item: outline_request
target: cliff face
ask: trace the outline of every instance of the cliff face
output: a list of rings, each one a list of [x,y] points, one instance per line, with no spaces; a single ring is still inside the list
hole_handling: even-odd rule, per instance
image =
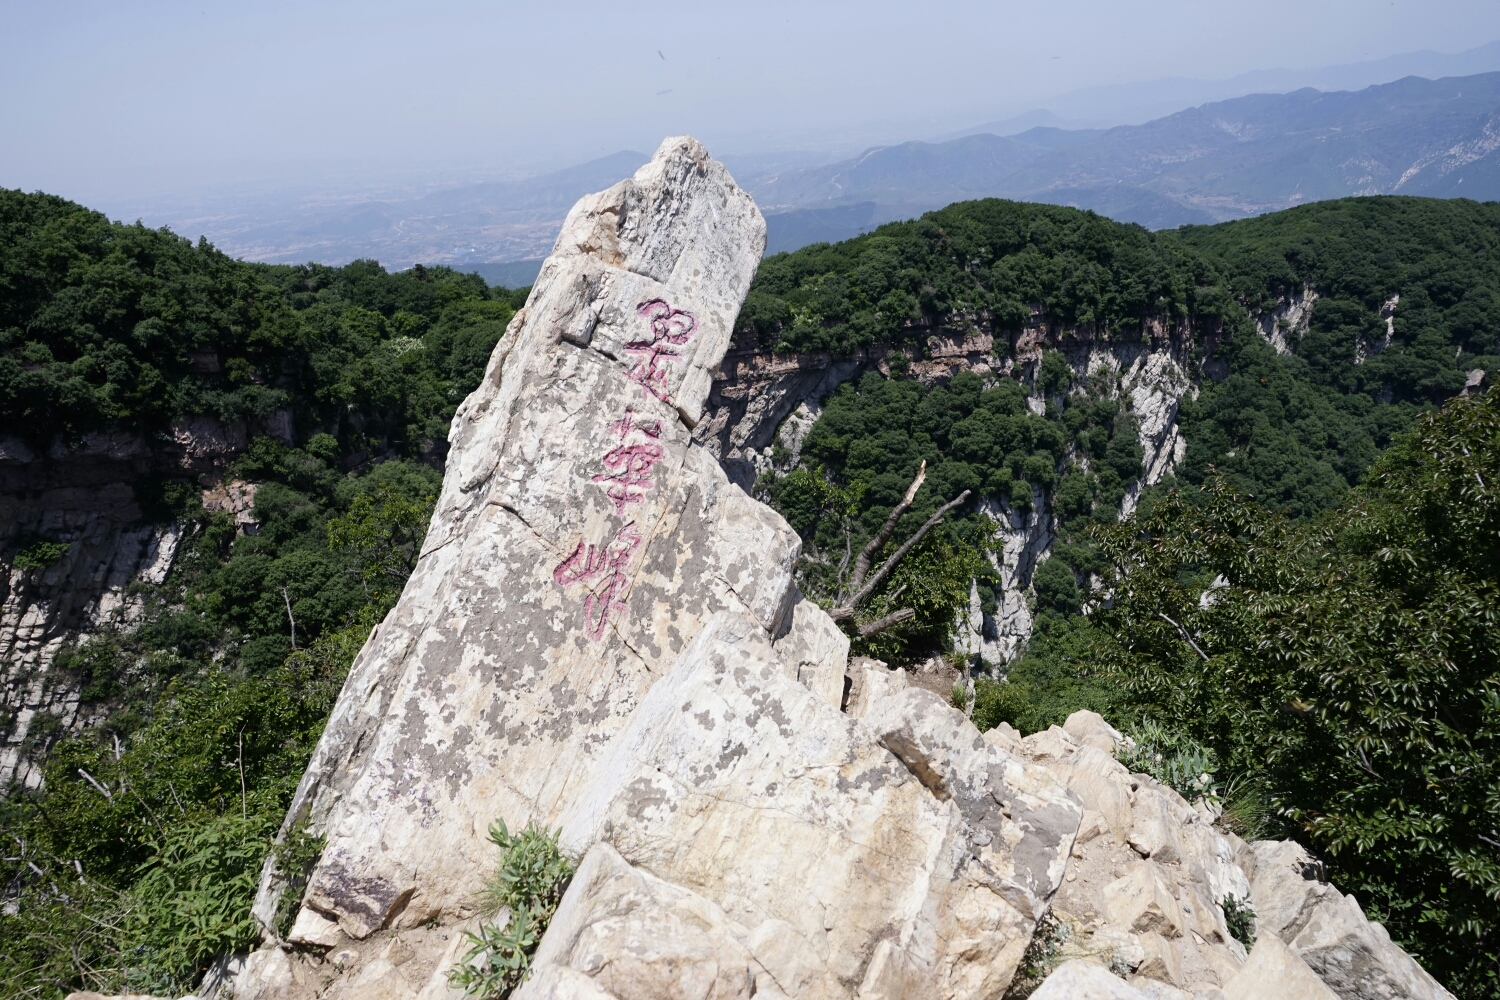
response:
[[[1148,325],[1140,342],[1121,343],[1097,336],[1096,330],[1059,328],[1038,311],[1025,329],[1002,336],[935,328],[926,336],[924,352],[909,346],[868,348],[842,359],[824,352],[784,355],[762,350],[731,349],[715,372],[706,415],[693,438],[720,460],[731,480],[749,493],[761,473],[789,471],[798,461],[804,439],[822,411],[820,402],[841,384],[872,370],[888,375],[896,358],[908,376],[930,385],[946,382],[959,372],[970,371],[987,380],[1033,376],[1044,350],[1060,350],[1080,381],[1102,370],[1110,372],[1110,392],[1137,424],[1145,475],[1128,486],[1121,513],[1132,513],[1144,487],[1159,483],[1185,455],[1186,446],[1176,422],[1181,398],[1194,392],[1199,367],[1191,360],[1194,332],[1190,326],[1169,331],[1164,324]],[[960,647],[997,665],[1012,659],[1030,636],[1033,619],[1026,598],[1035,568],[1050,555],[1056,529],[1045,498],[1038,489],[1029,510],[1019,512],[1003,501],[987,501],[987,512],[996,520],[1003,549],[995,567],[1002,582],[995,612],[984,614],[976,591],[957,640]],[[1037,392],[1028,403],[1036,413],[1044,412],[1046,402]]]
[[[72,448],[57,442],[42,454],[17,437],[0,437],[0,553],[4,558],[4,575],[0,577],[0,789],[16,784],[34,788],[42,780],[38,762],[52,740],[89,723],[88,709],[80,709],[79,679],[53,668],[58,652],[68,643],[96,630],[134,625],[142,608],[138,585],[161,584],[170,568],[183,532],[178,524],[154,524],[144,516],[137,490],[143,476],[167,474],[185,478],[217,471],[246,444],[246,427],[199,418],[180,421],[162,441],[120,432],[88,434]],[[67,548],[44,566],[20,569],[14,565],[18,554],[40,539],[65,544]]]
[[[846,681],[848,641],[791,583],[799,539],[776,513],[748,498],[695,436],[737,310],[764,245],[764,223],[753,203],[693,139],[669,138],[634,178],[578,203],[530,298],[452,424],[450,461],[425,548],[398,604],[360,652],[286,821],[326,838],[303,894],[279,907],[286,885],[269,862],[255,907],[266,945],[239,963],[230,989],[236,998],[460,998],[447,976],[468,948],[461,932],[509,917],[478,912],[478,889],[496,861],[483,833],[492,820],[559,828],[563,848],[580,861],[516,998],[999,998],[1007,993],[1048,910],[1077,946],[1037,996],[1269,997],[1312,986],[1345,996],[1446,996],[1347,901],[1304,871],[1292,845],[1244,845],[1212,827],[1212,814],[1114,761],[1119,735],[1089,712],[1025,741],[1003,728],[984,735],[942,698],[867,660]],[[1277,940],[1248,954],[1230,935],[1222,903],[1249,895],[1275,913],[1262,933]]]

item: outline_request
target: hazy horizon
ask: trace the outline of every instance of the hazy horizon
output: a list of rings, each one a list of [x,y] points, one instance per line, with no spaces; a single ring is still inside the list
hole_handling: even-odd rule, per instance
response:
[[[544,8],[457,3],[416,11],[390,3],[301,6],[273,2],[248,9],[169,1],[138,10],[105,3],[5,4],[8,30],[0,44],[6,147],[0,158],[0,185],[51,191],[89,203],[149,198],[237,185],[247,188],[420,186],[533,175],[625,149],[649,151],[666,135],[691,131],[719,155],[801,150],[844,152],[883,142],[925,138],[1040,108],[1063,94],[1168,78],[1219,80],[1257,71],[1337,66],[1423,50],[1456,53],[1500,36],[1500,5],[1472,0],[1301,3],[1116,5],[1087,0],[1048,5],[957,3],[916,7],[888,2],[756,5],[746,16],[684,4],[652,4],[628,12],[595,3],[557,3]]]

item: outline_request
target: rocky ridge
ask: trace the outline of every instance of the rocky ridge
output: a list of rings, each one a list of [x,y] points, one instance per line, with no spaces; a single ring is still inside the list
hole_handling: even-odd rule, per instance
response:
[[[423,553],[399,603],[360,652],[287,819],[327,838],[288,928],[277,920],[283,881],[268,864],[255,910],[266,945],[237,964],[228,991],[238,998],[453,998],[447,975],[481,917],[475,893],[495,858],[482,833],[492,819],[560,828],[562,844],[580,861],[517,998],[1004,997],[1017,976],[1066,958],[1036,989],[1035,997],[1168,997],[1447,996],[1290,843],[1245,844],[1213,826],[1213,813],[1115,761],[1120,736],[1089,712],[1024,740],[1004,728],[983,735],[941,697],[874,661],[848,662],[848,640],[791,582],[799,540],[776,513],[748,498],[693,435],[766,236],[759,210],[693,139],[669,138],[634,178],[580,202],[478,389],[455,416],[445,483]],[[1222,903],[1250,897],[1261,939],[1250,953],[1230,934]]]

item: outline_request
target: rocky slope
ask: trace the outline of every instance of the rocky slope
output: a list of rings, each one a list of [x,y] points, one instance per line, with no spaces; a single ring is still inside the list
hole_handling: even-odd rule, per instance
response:
[[[495,858],[482,833],[493,819],[555,827],[580,865],[539,948],[520,998],[1003,997],[1042,927],[1064,963],[1036,996],[1312,996],[1320,986],[1344,997],[1444,996],[1349,900],[1319,882],[1292,844],[1245,845],[1212,828],[1212,814],[1114,762],[1114,731],[1087,714],[1023,741],[1003,729],[981,736],[959,710],[876,662],[859,662],[856,696],[845,706],[848,641],[791,583],[799,539],[776,513],[748,498],[693,435],[766,236],[755,204],[693,139],[668,139],[634,178],[580,202],[484,378],[456,416],[442,495],[420,561],[399,602],[359,655],[287,819],[327,838],[289,930],[277,925],[281,877],[268,865],[256,906],[266,945],[236,965],[235,998],[458,998],[447,977],[478,920],[477,890]],[[1228,932],[1221,901],[1249,894],[1262,914],[1263,941],[1248,957]]]

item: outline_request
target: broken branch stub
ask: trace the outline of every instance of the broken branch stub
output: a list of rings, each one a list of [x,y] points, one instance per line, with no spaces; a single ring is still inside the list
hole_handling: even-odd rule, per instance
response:
[[[964,503],[972,491],[966,490],[937,511],[904,543],[890,556],[870,578],[844,605],[829,612],[830,616],[836,621],[845,620],[853,617],[858,606],[870,597],[876,589],[901,561],[922,539],[931,529],[941,522],[948,512]]]
[[[893,509],[879,532],[862,550],[856,561],[853,573],[847,586],[857,592],[868,574],[871,562],[874,557],[889,538],[901,516],[908,510],[917,492],[925,479],[925,460],[923,460],[916,475],[907,490],[902,501]],[[858,603],[852,600],[848,604]]]

